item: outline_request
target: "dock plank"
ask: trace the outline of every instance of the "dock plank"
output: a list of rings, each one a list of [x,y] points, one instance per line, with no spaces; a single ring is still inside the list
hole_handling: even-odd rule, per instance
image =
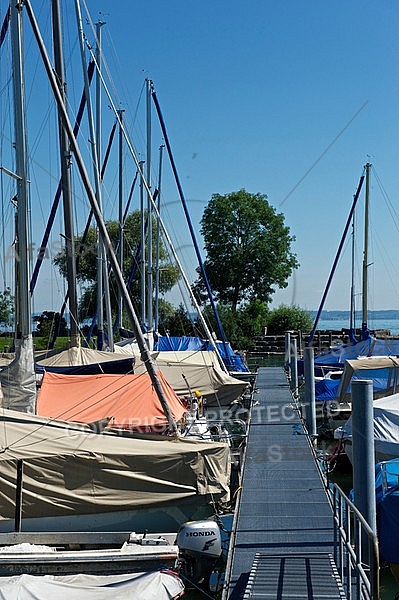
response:
[[[322,478],[293,400],[284,370],[278,367],[259,368],[251,416],[242,479],[242,489],[238,503],[227,567],[223,600],[242,600],[246,598],[291,598],[313,600],[328,598],[332,600],[344,598],[333,560],[334,550],[334,534],[332,508]]]

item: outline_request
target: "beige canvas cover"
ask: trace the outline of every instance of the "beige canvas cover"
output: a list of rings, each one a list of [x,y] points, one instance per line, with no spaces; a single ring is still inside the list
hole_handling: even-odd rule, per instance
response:
[[[95,364],[107,362],[118,361],[123,357],[118,353],[103,351],[79,346],[60,351],[56,351],[49,354],[43,353],[36,356],[36,361],[38,365],[45,367],[64,367]],[[134,357],[132,357],[132,372],[133,370]]]
[[[214,351],[161,351],[152,355],[156,368],[162,372],[179,397],[189,395],[189,388],[193,391],[198,389],[206,400],[207,406],[226,406],[239,398],[248,384],[233,377],[222,371]],[[144,373],[146,369],[139,356],[136,357],[134,373]]]
[[[169,503],[196,496],[200,499],[211,493],[217,499],[227,500],[229,495],[230,455],[228,445],[221,443],[207,443],[186,439],[158,437],[143,434],[130,437],[108,433],[94,433],[90,426],[50,420],[3,409],[0,416],[0,519],[14,519],[17,460],[23,460],[23,518],[129,510]]]
[[[367,371],[383,369],[392,369],[392,382],[398,385],[399,373],[399,358],[392,356],[374,356],[370,357],[363,357],[358,359],[348,360],[345,361],[344,369],[337,394],[338,399],[340,403],[344,403],[348,401],[348,393],[349,385],[354,374],[361,371],[362,375],[362,378],[367,379]]]

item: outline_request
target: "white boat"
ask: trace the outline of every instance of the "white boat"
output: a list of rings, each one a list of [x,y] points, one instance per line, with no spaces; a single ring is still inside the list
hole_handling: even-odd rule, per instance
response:
[[[42,600],[61,597],[65,600],[80,600],[85,597],[95,600],[124,600],[129,597],[138,600],[176,600],[184,595],[184,585],[178,576],[169,571],[155,571],[122,575],[95,576],[82,574],[70,576],[59,576],[47,575],[41,576],[25,574],[17,575],[12,577],[0,578],[0,600],[18,600],[22,597],[26,600]]]
[[[375,461],[377,463],[389,460],[399,457],[399,393],[377,399],[373,403],[374,441],[375,451]],[[341,427],[336,429],[334,435],[335,439],[342,441],[346,452],[351,462],[353,457],[352,448],[352,417],[350,417],[346,423]]]

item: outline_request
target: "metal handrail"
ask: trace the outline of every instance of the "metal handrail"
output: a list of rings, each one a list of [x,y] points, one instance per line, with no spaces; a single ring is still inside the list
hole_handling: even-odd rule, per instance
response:
[[[336,483],[332,487],[334,519],[335,547],[335,561],[339,569],[342,583],[348,600],[354,599],[359,600],[380,600],[379,587],[379,550],[377,537],[357,508],[344,493]]]

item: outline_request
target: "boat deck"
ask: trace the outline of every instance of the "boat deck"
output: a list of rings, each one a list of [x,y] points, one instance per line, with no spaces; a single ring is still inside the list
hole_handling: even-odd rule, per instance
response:
[[[284,370],[280,367],[259,368],[254,397],[242,478],[242,489],[233,529],[228,560],[223,600],[237,600],[246,598],[312,600],[345,598],[334,562],[334,536],[332,508],[308,438],[303,429],[298,412],[292,402],[292,397]]]

